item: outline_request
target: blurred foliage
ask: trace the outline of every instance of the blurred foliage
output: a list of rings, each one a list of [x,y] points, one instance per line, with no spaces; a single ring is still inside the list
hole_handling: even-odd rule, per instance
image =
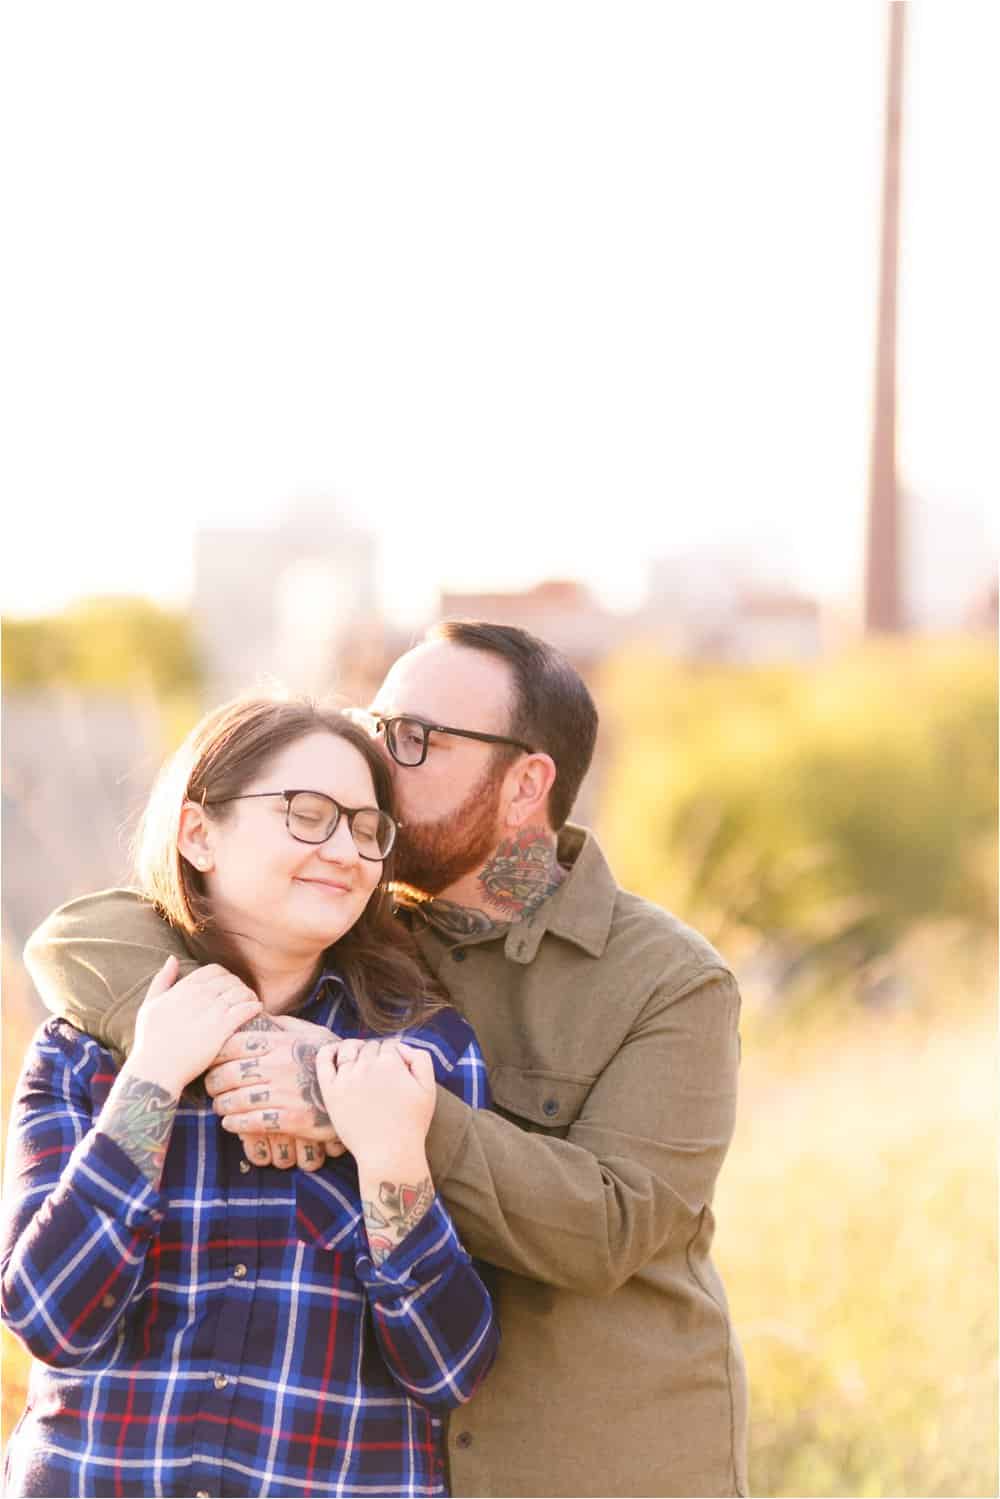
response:
[[[980,642],[891,641],[805,668],[738,669],[675,664],[637,649],[615,657],[605,669],[600,690],[611,723],[615,753],[604,787],[602,828],[621,882],[676,911],[734,956],[762,942],[796,962],[840,972],[888,952],[916,921],[953,915],[977,926],[992,927],[996,913],[997,747],[996,652]]]
[[[997,1493],[997,1254],[995,961],[990,942],[965,955],[961,981],[979,996],[976,1006],[960,993],[956,1016],[952,1004],[956,932],[930,928],[903,959],[917,988],[917,1003],[908,1011],[849,1010],[834,1033],[774,1032],[768,1049],[744,1045],[739,1126],[716,1194],[717,1258],[746,1356],[751,1386],[751,1493],[763,1495],[988,1495]]]
[[[199,684],[201,673],[190,616],[185,612],[165,609],[142,597],[112,597],[83,600],[58,615],[34,619],[11,618],[3,620],[3,683],[5,688],[68,687],[103,690],[143,690],[160,696],[192,692]]]

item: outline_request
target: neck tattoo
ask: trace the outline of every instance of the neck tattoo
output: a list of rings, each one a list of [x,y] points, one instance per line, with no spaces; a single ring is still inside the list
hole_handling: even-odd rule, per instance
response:
[[[513,838],[502,840],[478,877],[483,893],[483,904],[501,913],[507,921],[515,922],[529,919],[562,882],[567,872],[558,864],[555,835],[542,826],[521,829]]]

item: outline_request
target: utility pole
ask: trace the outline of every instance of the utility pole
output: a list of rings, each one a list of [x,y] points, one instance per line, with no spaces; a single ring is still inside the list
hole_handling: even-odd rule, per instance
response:
[[[888,55],[882,195],[882,213],[874,399],[869,476],[864,615],[865,634],[900,632],[904,628],[900,548],[900,500],[896,461],[897,382],[896,369],[901,144],[904,34],[907,0],[890,0],[888,7]]]

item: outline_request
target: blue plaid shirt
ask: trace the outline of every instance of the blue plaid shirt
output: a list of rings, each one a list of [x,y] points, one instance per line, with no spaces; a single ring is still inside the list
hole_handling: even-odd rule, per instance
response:
[[[159,1191],[154,1189],[119,1145],[92,1127],[117,1073],[111,1053],[61,1020],[42,1025],[25,1060],[12,1123],[0,1261],[4,1320],[35,1357],[27,1408],[8,1445],[5,1493],[22,1495],[446,1495],[441,1412],[469,1399],[496,1356],[498,1333],[489,1297],[439,1198],[398,1248],[377,1267],[368,1252],[353,1157],[330,1160],[316,1173],[249,1166],[237,1137],[223,1132],[209,1102],[181,1101]],[[405,1036],[431,1053],[438,1082],[475,1108],[489,1104],[484,1062],[470,1026],[450,1009]],[[328,972],[298,1014],[342,1037],[365,1034],[341,979]]]

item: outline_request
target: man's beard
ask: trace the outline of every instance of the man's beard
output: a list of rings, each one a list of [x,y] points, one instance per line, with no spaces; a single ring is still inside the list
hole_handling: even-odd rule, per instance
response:
[[[445,817],[431,822],[417,822],[407,819],[399,838],[394,879],[433,896],[437,896],[478,866],[483,866],[498,843],[497,818],[501,788],[506,766],[491,766],[458,809]]]

